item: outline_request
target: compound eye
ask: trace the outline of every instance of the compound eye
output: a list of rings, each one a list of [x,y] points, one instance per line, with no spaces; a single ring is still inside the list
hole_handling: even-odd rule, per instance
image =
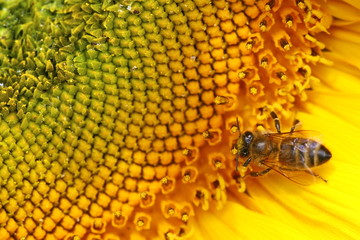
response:
[[[253,134],[251,132],[247,131],[248,132],[245,132],[243,136],[245,143],[250,144],[253,139]]]

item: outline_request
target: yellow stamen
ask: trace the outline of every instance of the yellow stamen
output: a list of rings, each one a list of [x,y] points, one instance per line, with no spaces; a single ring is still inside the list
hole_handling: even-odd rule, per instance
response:
[[[260,29],[263,33],[264,32],[267,30],[267,23],[264,19],[261,23],[260,21]]]
[[[289,51],[290,49],[290,45],[286,39],[281,39],[280,42],[281,47],[282,46],[285,51]]]
[[[168,210],[168,214],[171,216],[175,214],[175,210],[173,208],[169,208]]]
[[[293,19],[291,15],[287,15],[286,18],[286,23],[285,21],[286,27],[291,28],[293,25]]]
[[[217,169],[222,167],[222,162],[218,160],[215,160],[214,164]]]
[[[230,101],[229,100],[227,97],[223,96],[216,96],[214,102],[216,105],[226,104]]]
[[[246,43],[246,49],[248,50],[250,50],[254,47],[252,46],[256,43],[254,41],[250,41]]]
[[[181,220],[186,223],[187,221],[188,223],[189,218],[188,214],[184,213],[183,215],[182,213]]]
[[[273,8],[275,4],[275,0],[271,0],[267,3],[266,3],[265,7],[265,11],[269,11]]]
[[[190,156],[192,153],[190,149],[184,149],[182,152],[183,155],[186,156]]]
[[[188,183],[186,182],[190,182],[191,178],[190,173],[188,172],[184,174],[186,175],[183,176],[183,182]]]
[[[302,9],[305,9],[306,6],[303,0],[297,0],[297,5],[300,9],[304,10]]]
[[[168,179],[169,178],[165,177],[161,179],[161,183],[165,185],[169,184],[168,183]]]
[[[232,126],[230,130],[232,132],[230,133],[235,133],[239,131],[239,128],[238,127],[234,125],[235,126]]]
[[[203,137],[206,138],[212,138],[213,136],[209,131],[205,131],[204,133],[203,131]]]
[[[255,95],[258,93],[258,89],[255,87],[250,87],[249,92],[250,90],[250,94]]]
[[[145,224],[143,220],[138,220],[137,222],[137,226],[140,228],[142,228]]]
[[[236,147],[234,147],[231,149],[231,153],[234,155],[236,155],[238,153],[238,149],[237,151]]]
[[[241,73],[240,71],[238,75],[240,79],[244,79],[246,76],[246,72],[241,71]]]
[[[268,59],[264,57],[264,58],[261,59],[260,66],[266,68],[268,65]]]
[[[142,192],[141,194],[140,192],[140,196],[142,199],[146,199],[148,196],[148,194],[146,192]]]
[[[277,75],[281,80],[286,81],[288,78],[285,73],[281,72],[278,72]]]

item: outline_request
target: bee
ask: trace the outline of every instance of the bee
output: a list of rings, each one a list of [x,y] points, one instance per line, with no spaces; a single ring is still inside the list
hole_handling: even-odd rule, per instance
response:
[[[312,138],[314,133],[310,131],[295,131],[295,127],[299,122],[295,121],[293,126],[289,132],[281,132],[279,119],[275,112],[271,112],[270,114],[274,121],[277,133],[270,133],[258,131],[247,131],[240,135],[233,148],[233,152],[236,156],[236,171],[239,171],[238,167],[240,158],[245,159],[240,170],[240,176],[244,177],[248,175],[255,177],[264,175],[273,170],[295,182],[302,183],[291,179],[291,176],[294,176],[298,173],[304,172],[320,179],[326,182],[322,177],[312,171],[311,168],[321,165],[327,162],[332,156],[331,152],[322,144]],[[259,171],[253,171],[249,164],[261,167]],[[249,173],[247,173],[249,168]]]

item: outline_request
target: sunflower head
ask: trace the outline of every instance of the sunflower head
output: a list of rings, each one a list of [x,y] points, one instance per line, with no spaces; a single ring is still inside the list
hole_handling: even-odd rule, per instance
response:
[[[276,111],[285,124],[290,122],[296,113],[306,107],[321,77],[317,75],[318,67],[332,64],[325,57],[329,50],[324,42],[333,21],[331,11],[322,1],[298,0],[294,1],[268,0],[149,0],[145,1],[71,0],[30,0],[26,1],[0,1],[0,236],[7,239],[185,239],[194,234],[194,220],[203,213],[225,208],[233,199],[258,212],[266,212],[261,207],[248,203],[258,195],[249,193],[261,189],[255,185],[261,181],[246,179],[236,169],[236,164],[244,165],[250,155],[252,140],[252,128],[258,124],[270,129],[271,112]]]

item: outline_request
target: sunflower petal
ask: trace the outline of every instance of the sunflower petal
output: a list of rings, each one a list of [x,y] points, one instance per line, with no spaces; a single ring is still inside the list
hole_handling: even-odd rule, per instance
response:
[[[348,3],[341,1],[330,1],[326,4],[327,12],[329,13],[336,18],[349,21],[356,21],[360,20],[360,10],[359,5],[357,1],[353,0],[354,1],[347,1]]]
[[[202,220],[197,222],[199,225],[192,239],[200,240],[203,239],[211,240],[226,239],[238,240],[243,239],[289,239],[312,239],[312,237],[306,233],[298,230],[282,222],[275,219],[247,209],[235,202],[229,202],[221,212],[211,213],[213,212],[203,212],[198,216]]]

